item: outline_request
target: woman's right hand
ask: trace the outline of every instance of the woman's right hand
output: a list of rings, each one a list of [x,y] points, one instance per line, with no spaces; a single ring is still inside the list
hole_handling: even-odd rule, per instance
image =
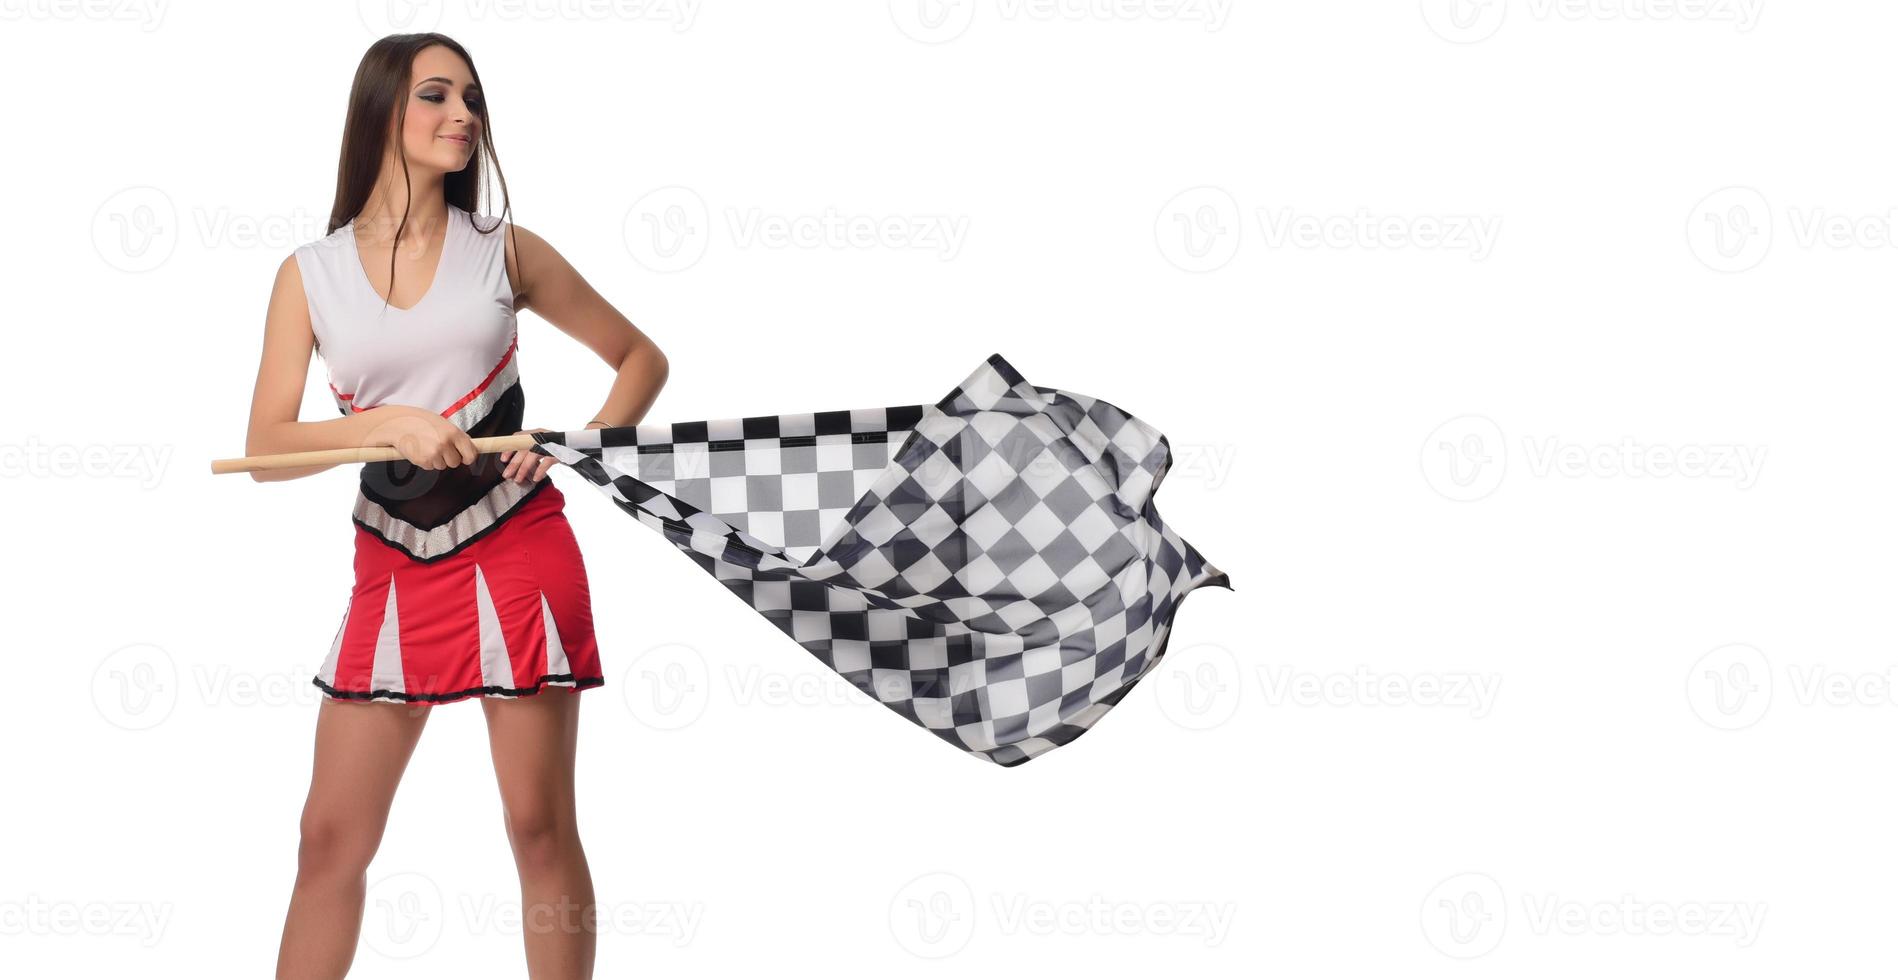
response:
[[[376,444],[394,447],[409,461],[424,470],[440,470],[473,463],[479,455],[470,436],[440,415],[423,409],[404,406],[383,406],[402,410],[376,429]]]

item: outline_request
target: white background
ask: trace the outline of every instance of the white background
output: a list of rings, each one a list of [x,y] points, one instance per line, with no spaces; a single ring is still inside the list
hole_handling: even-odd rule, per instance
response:
[[[349,594],[353,470],[275,485],[208,475],[209,459],[240,455],[272,270],[325,229],[348,82],[364,48],[391,30],[440,28],[471,48],[486,87],[516,220],[546,238],[670,355],[673,373],[648,422],[934,402],[995,351],[1036,383],[1106,398],[1168,433],[1177,463],[1157,499],[1166,520],[1233,579],[1186,602],[1161,667],[1084,738],[1014,770],[975,761],[857,693],[568,470],[554,471],[589,565],[608,687],[582,695],[581,827],[607,920],[599,976],[713,977],[792,969],[833,976],[1348,976],[1838,975],[1888,954],[1893,640],[1888,282],[1893,255],[1891,4],[1644,0],[1331,3],[718,2],[660,4],[479,0],[421,6],[406,25],[382,5],[0,1],[9,223],[0,241],[10,317],[3,482],[10,521],[0,959],[8,976],[266,976],[293,879],[320,665]],[[519,898],[477,704],[436,708],[376,855],[357,977],[522,976],[519,928],[495,923]],[[521,350],[529,425],[578,429],[605,398],[608,370],[553,326],[524,313]],[[822,234],[825,216],[909,231],[861,240]],[[334,414],[314,362],[303,418]],[[792,243],[752,232],[758,224],[820,232]]]

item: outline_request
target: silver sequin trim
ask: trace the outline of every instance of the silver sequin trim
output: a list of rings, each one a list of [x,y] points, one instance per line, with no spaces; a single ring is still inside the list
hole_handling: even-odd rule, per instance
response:
[[[503,478],[482,498],[471,504],[445,524],[425,531],[397,517],[369,498],[359,488],[353,516],[392,544],[418,559],[425,560],[446,554],[479,532],[495,524],[497,520],[539,484]]]

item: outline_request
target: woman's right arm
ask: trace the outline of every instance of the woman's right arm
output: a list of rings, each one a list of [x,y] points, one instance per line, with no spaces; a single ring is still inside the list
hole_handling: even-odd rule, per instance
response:
[[[317,423],[297,421],[315,341],[296,257],[291,254],[279,267],[267,311],[264,343],[249,419],[245,455],[257,455],[370,446],[394,446],[423,468],[433,469],[473,462],[477,457],[471,438],[439,415],[421,407],[388,405]],[[300,478],[329,469],[336,463],[295,468],[251,471],[254,482],[269,482]]]

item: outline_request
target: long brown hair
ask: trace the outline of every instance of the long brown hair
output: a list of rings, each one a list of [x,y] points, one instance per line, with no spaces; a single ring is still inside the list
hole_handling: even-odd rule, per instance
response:
[[[336,189],[327,231],[332,233],[358,215],[374,188],[389,141],[391,112],[405,184],[412,199],[412,183],[400,139],[406,118],[407,94],[415,55],[431,45],[443,45],[467,63],[473,84],[484,95],[474,111],[480,122],[476,153],[462,170],[444,175],[444,201],[475,215],[485,183],[485,161],[491,163],[501,187],[502,215],[491,228],[474,227],[481,234],[491,233],[507,220],[512,233],[511,208],[505,180],[493,145],[486,93],[472,58],[460,44],[444,34],[431,32],[387,35],[371,45],[361,59],[351,86],[339,160]],[[399,242],[410,211],[407,200],[394,240]],[[390,295],[394,294],[395,252],[392,247],[390,263]],[[518,265],[512,281],[519,283]]]

